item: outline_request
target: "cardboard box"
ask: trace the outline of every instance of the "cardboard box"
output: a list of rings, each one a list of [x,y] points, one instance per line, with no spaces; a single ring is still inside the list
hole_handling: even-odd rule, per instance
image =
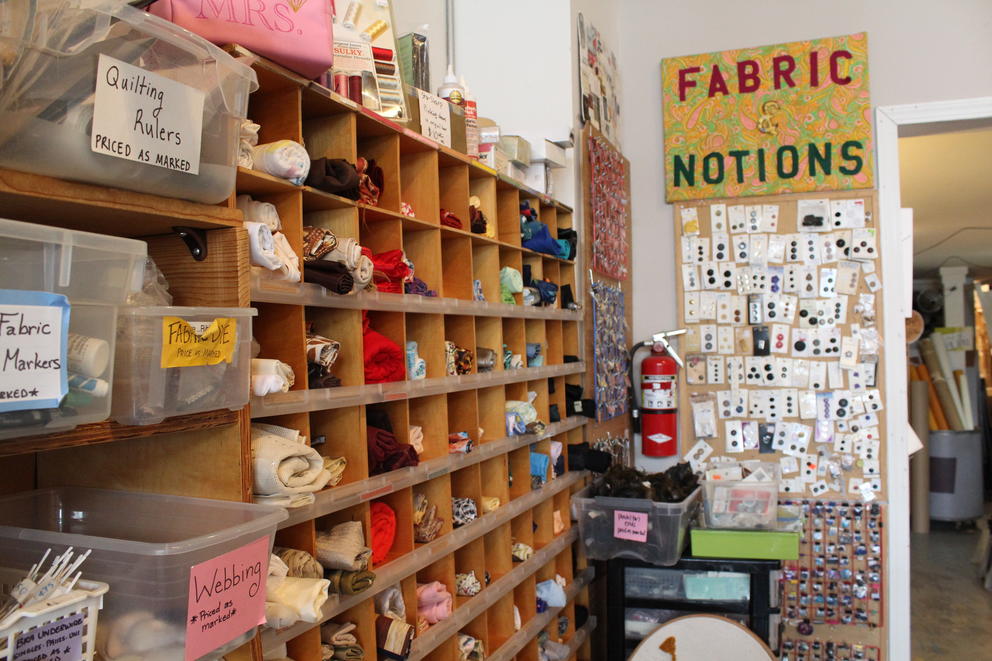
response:
[[[466,131],[464,111],[462,107],[449,103],[451,114],[451,135],[452,141],[451,148],[463,154],[467,152]],[[422,133],[420,121],[420,109],[418,89],[404,83],[404,90],[410,119],[405,126],[418,133]]]
[[[532,144],[531,163],[543,163],[552,168],[564,168],[566,165],[566,150],[553,142],[545,139]]]
[[[503,136],[500,140],[500,146],[510,160],[522,168],[526,168],[530,166],[531,162],[531,147],[528,141],[519,136]]]
[[[546,162],[534,162],[526,170],[523,182],[526,186],[552,197],[554,197],[550,167]]]
[[[500,173],[504,173],[509,163],[507,156],[498,146],[492,143],[482,143],[480,146],[480,161],[484,164]]]

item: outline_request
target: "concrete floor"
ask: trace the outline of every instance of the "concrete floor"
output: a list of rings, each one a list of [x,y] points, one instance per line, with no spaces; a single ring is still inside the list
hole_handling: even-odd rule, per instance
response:
[[[947,525],[935,524],[929,534],[913,534],[911,540],[912,644],[914,661],[967,660],[992,659],[992,592],[982,589],[976,574],[976,566],[970,562],[980,535],[975,531],[956,531]]]

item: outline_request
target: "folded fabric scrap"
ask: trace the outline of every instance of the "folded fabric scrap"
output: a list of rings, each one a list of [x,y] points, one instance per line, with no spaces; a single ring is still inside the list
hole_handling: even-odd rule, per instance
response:
[[[533,478],[539,478],[542,484],[548,479],[549,457],[545,454],[531,451],[530,456],[530,473]]]
[[[298,549],[279,547],[275,547],[272,554],[285,564],[288,576],[298,578],[322,579],[324,575],[324,569],[320,564],[312,555],[305,551]]]
[[[373,597],[376,612],[381,615],[392,618],[402,620],[406,620],[406,608],[404,598],[399,584],[390,587],[384,590]]]
[[[253,200],[250,195],[238,195],[236,199],[236,207],[243,212],[245,222],[261,223],[267,226],[270,231],[274,233],[282,229],[281,220],[276,207],[272,203]]]
[[[267,581],[266,588],[266,602],[278,604],[295,611],[297,615],[295,621],[302,621],[310,623],[320,622],[321,617],[321,608],[328,598],[330,582],[323,578],[305,578],[270,576]],[[280,620],[285,621],[285,609],[278,609]]]
[[[416,590],[418,601],[418,617],[423,619],[431,626],[451,616],[453,599],[444,584],[436,581],[423,584],[418,584]]]
[[[488,224],[485,216],[481,209],[481,201],[479,197],[472,195],[469,199],[470,228],[472,233],[481,234],[488,234]]]
[[[449,433],[448,440],[449,454],[456,454],[461,453],[466,454],[472,451],[474,443],[467,431]]]
[[[351,571],[339,570],[329,570],[324,574],[330,583],[329,591],[333,594],[351,595],[360,593],[372,587],[375,579],[375,575],[372,571],[364,570]]]
[[[521,435],[526,433],[526,425],[518,413],[512,411],[508,411],[505,413],[506,423],[506,430],[507,436]]]
[[[443,526],[443,520],[437,515],[437,506],[429,502],[427,496],[421,492],[414,496],[414,525],[415,541],[419,543],[429,543],[437,537]]]
[[[458,655],[458,661],[484,661],[485,657],[485,650],[483,641],[468,634],[463,633],[459,633],[457,645]]]
[[[458,229],[463,229],[464,225],[460,219],[452,213],[442,208],[440,211],[440,221],[441,225]]]
[[[340,379],[327,371],[324,367],[317,363],[307,362],[308,374],[308,387],[311,389],[316,389],[340,387],[341,383]]]
[[[525,425],[526,433],[531,434],[538,435],[542,435],[546,430],[546,426],[541,420],[536,420]]]
[[[406,360],[407,372],[409,380],[418,380],[426,378],[427,374],[427,370],[426,361],[418,355],[418,342],[410,340],[406,342]]]
[[[532,556],[534,552],[532,547],[522,542],[515,542],[511,548],[511,553],[513,561],[522,562],[527,560]]]
[[[329,291],[341,295],[351,294],[355,286],[355,280],[353,274],[343,265],[337,262],[322,260],[316,260],[305,263],[304,268],[304,278],[306,282],[320,285]]]
[[[367,159],[363,157],[359,157],[356,161],[355,167],[359,178],[360,201],[364,204],[377,207],[380,196],[384,188],[384,174],[382,168],[377,165],[374,159]]]
[[[375,622],[376,642],[379,659],[392,659],[401,661],[409,655],[415,632],[414,627],[399,619],[382,615],[378,615]]]
[[[303,257],[305,262],[311,262],[323,259],[327,255],[333,251],[337,246],[338,240],[334,232],[326,228],[310,226],[303,226]]]
[[[456,589],[456,594],[460,596],[474,596],[481,591],[482,587],[481,583],[475,574],[474,569],[464,573],[456,573],[455,581]]]
[[[528,401],[514,400],[507,400],[505,403],[505,411],[517,413],[525,424],[538,420],[537,411],[533,404],[537,397],[537,393],[531,390],[528,394]]]
[[[452,514],[453,526],[456,528],[474,521],[478,516],[478,512],[476,503],[472,498],[458,497],[452,497]]]
[[[324,456],[324,468],[332,475],[327,485],[332,486],[336,486],[341,480],[347,467],[347,459],[344,457],[328,457]]]
[[[413,272],[406,260],[402,250],[397,249],[371,255],[374,269],[373,280],[377,289],[382,292],[391,293],[403,293],[403,283],[411,276]]]
[[[372,560],[373,566],[379,565],[385,561],[395,542],[397,519],[395,511],[387,503],[380,501],[376,501],[370,506]]]
[[[400,443],[392,432],[367,425],[367,445],[369,461],[369,471],[371,475],[375,475],[419,464],[419,457],[415,449],[409,444]]]
[[[514,604],[513,609],[514,630],[519,631],[522,627],[522,621],[520,613],[518,607]]]
[[[452,341],[445,341],[444,345],[445,347],[445,352],[446,376],[455,376],[457,373],[456,361],[457,347]]]
[[[475,279],[473,282],[473,300],[478,301],[485,302],[486,298],[483,289],[482,281],[479,279]]]
[[[512,267],[507,266],[500,269],[501,301],[508,304],[517,304],[513,295],[523,291],[523,279],[520,271]]]
[[[536,592],[537,596],[548,604],[552,608],[562,607],[566,605],[567,601],[565,592],[563,588],[559,583],[552,579],[539,582],[536,587]]]
[[[406,380],[405,354],[396,343],[383,335],[370,328],[370,323],[366,311],[363,311],[363,354],[365,383],[372,384]]]
[[[422,426],[416,425],[410,425],[408,435],[409,443],[415,450],[418,454],[423,454],[424,450],[423,442],[424,438],[424,435]]]
[[[561,512],[558,510],[553,510],[553,532],[555,536],[559,535],[560,533],[564,531],[565,527],[564,521]]]
[[[499,497],[489,496],[483,496],[481,500],[482,508],[482,513],[488,513],[497,510],[501,505],[501,501]]]
[[[555,476],[561,476],[564,472],[563,442],[559,441],[551,441],[550,446],[550,455],[552,468]]]
[[[371,549],[366,547],[362,523],[358,521],[346,521],[336,525],[329,531],[318,531],[316,537],[316,558],[325,569],[353,571],[366,569],[372,553]]]
[[[243,119],[240,126],[239,139],[238,166],[248,169],[253,169],[254,164],[253,153],[254,146],[258,144],[258,132],[261,128],[259,124],[253,122],[249,119]]]
[[[306,333],[306,354],[308,362],[319,365],[324,374],[328,374],[338,358],[340,353],[340,342],[315,333],[313,324],[309,322]]]
[[[350,646],[337,646],[333,647],[333,653],[329,660],[333,661],[360,661],[365,658],[365,653],[363,647],[356,645],[352,645]]]
[[[400,213],[405,216],[410,217],[415,217],[415,212],[413,208],[409,203],[405,202],[400,202]]]
[[[361,254],[355,267],[351,272],[355,283],[353,292],[360,292],[366,290],[375,290],[375,285],[373,284],[374,272],[374,264],[372,260],[372,251],[365,247],[360,247]]]
[[[285,179],[296,185],[302,185],[307,177],[311,165],[309,155],[304,147],[295,141],[287,140],[280,140],[275,142],[258,145],[252,149],[253,169],[262,171],[273,176]]]
[[[251,428],[253,464],[253,492],[260,496],[291,496],[303,493],[312,493],[325,487],[331,476],[324,468],[323,459],[317,451],[305,444],[305,439],[298,431],[268,424],[252,423]]]
[[[275,359],[260,359],[256,358],[251,360],[251,389],[254,396],[262,397],[272,393],[287,392],[295,382],[295,375],[291,367],[287,364]]]
[[[548,605],[541,597],[536,597],[536,613],[545,613],[548,609]]]
[[[356,633],[357,629],[357,624],[349,622],[341,623],[330,621],[320,625],[320,639],[322,643],[334,646],[344,646],[357,645],[358,641]]]
[[[546,640],[539,647],[539,661],[566,661],[569,657],[570,650],[569,646],[552,640]]]
[[[564,615],[559,615],[557,624],[558,636],[564,636],[568,630],[569,624],[569,620],[568,616]]]
[[[299,259],[283,234],[279,232],[272,232],[265,223],[245,221],[244,226],[248,234],[249,242],[249,256],[252,264],[266,269],[273,273],[269,274],[276,279],[292,282],[300,281]]]
[[[310,170],[306,178],[306,184],[311,187],[332,194],[354,200],[360,199],[359,178],[356,166],[343,159],[318,158],[311,161]]]
[[[337,237],[337,245],[329,252],[322,256],[322,260],[336,262],[341,264],[351,271],[357,269],[362,256],[362,247],[357,240],[351,237]]]
[[[473,370],[474,360],[474,353],[471,349],[455,346],[455,371],[457,375],[464,375],[471,374]]]
[[[404,289],[406,294],[423,296],[428,297],[437,297],[438,293],[434,290],[430,289],[426,282],[415,276],[412,276],[411,281],[404,284]]]
[[[539,343],[527,343],[526,347],[527,363],[528,367],[539,367],[544,365],[543,346]]]
[[[489,372],[495,369],[496,359],[496,352],[491,349],[483,347],[477,347],[476,352],[477,361],[476,363],[478,373],[484,373]]]

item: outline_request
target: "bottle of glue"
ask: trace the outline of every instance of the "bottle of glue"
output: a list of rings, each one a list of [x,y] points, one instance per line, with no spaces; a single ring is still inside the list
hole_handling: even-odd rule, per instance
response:
[[[442,98],[456,105],[462,106],[464,103],[464,89],[459,83],[453,72],[453,64],[448,64],[447,72],[442,84],[438,89],[437,94]]]

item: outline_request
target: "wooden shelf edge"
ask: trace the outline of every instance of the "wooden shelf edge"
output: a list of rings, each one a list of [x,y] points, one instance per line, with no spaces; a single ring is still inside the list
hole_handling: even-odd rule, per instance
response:
[[[359,604],[433,563],[441,556],[450,554],[506,523],[570,487],[585,477],[585,471],[568,473],[547,483],[542,487],[516,499],[462,527],[414,550],[391,562],[380,570],[375,570],[376,580],[367,591],[341,599],[335,594],[323,605],[320,622],[315,623],[301,622],[281,630],[264,629],[261,633],[263,651],[272,651],[282,644],[297,637]]]
[[[0,207],[2,216],[72,229],[131,237],[169,234],[175,224],[208,229],[242,226],[242,214],[238,209],[202,204],[179,199],[58,179],[46,176],[0,168]]]
[[[94,445],[147,437],[160,434],[195,431],[237,424],[240,412],[222,409],[169,418],[157,424],[144,426],[129,426],[110,421],[81,425],[71,430],[55,433],[21,437],[0,441],[0,457]]]

